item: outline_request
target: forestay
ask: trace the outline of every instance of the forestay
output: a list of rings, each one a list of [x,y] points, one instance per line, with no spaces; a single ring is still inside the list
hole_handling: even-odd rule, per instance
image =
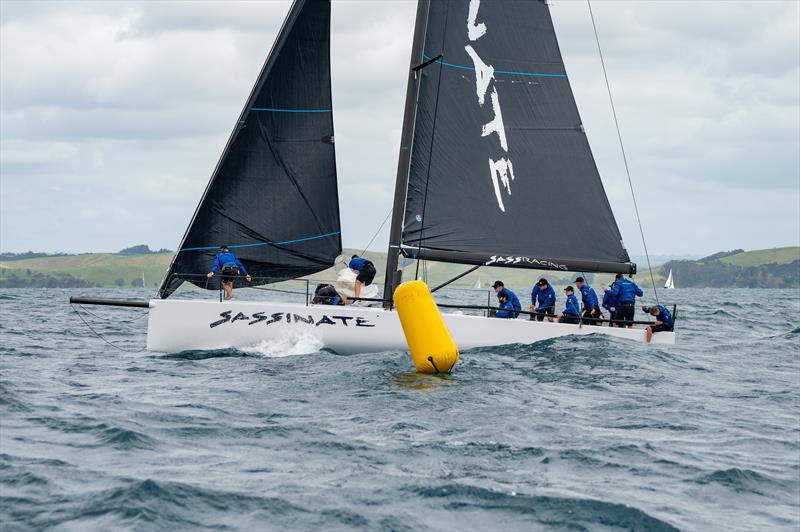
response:
[[[232,133],[159,292],[166,299],[184,280],[205,288],[217,288],[215,277],[210,284],[205,275],[220,244],[228,245],[240,258],[253,278],[252,285],[300,277],[330,267],[341,250],[340,225],[335,160],[330,77],[330,0],[296,0],[285,22]],[[244,285],[244,279],[236,279],[236,285]]]
[[[406,256],[451,262],[576,271],[634,272],[604,190],[567,77],[547,4],[540,0],[448,0],[424,2],[417,17],[417,38],[423,38],[420,55],[412,57],[412,68],[441,55],[441,59],[417,71],[416,83],[410,83],[407,98],[417,98],[406,115],[404,130],[412,132],[411,154],[407,169],[399,168],[398,186],[403,186],[402,172],[407,171],[408,180],[400,248]]]

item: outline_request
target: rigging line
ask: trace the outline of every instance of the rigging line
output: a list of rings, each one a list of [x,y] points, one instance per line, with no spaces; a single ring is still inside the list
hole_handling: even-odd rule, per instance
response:
[[[424,236],[424,229],[426,217],[426,210],[433,150],[435,144],[436,124],[442,76],[443,60],[445,50],[444,45],[444,36],[447,26],[447,22],[449,15],[449,7],[450,1],[448,0],[446,7],[443,29],[443,37],[441,54],[442,58],[438,63],[440,67],[437,83],[435,104],[434,108],[430,148],[428,161],[422,210],[422,217],[418,242],[418,250],[421,246]],[[419,270],[420,262],[418,258],[415,273],[415,280],[419,278]]]
[[[383,221],[367,245],[363,250],[359,256],[363,256],[383,228],[386,223],[392,215],[393,209],[390,209],[388,213]]]
[[[290,294],[297,295],[305,295],[307,292],[303,292],[294,290],[288,290],[272,288],[254,286],[249,288],[256,290],[260,290],[273,292]]]
[[[657,304],[660,304],[648,250],[633,185],[619,124],[608,77],[594,16],[591,5],[591,1],[587,0],[587,4],[592,24],[605,81],[606,85],[620,147],[634,206],[641,238],[643,245],[655,297]]]
[[[125,352],[132,352],[130,353],[139,352],[136,350],[131,350],[123,348],[113,343],[105,338],[101,335],[89,324],[75,307],[74,305],[70,304],[71,307],[81,320],[92,333],[98,338],[102,340],[106,343],[119,350]]]
[[[137,317],[129,320],[115,320],[108,318],[103,317],[93,313],[87,309],[83,305],[79,305],[82,310],[89,315],[94,317],[99,320],[104,321],[111,322],[115,324],[127,324],[135,322],[140,320],[144,317],[148,316],[148,314],[144,313]]]

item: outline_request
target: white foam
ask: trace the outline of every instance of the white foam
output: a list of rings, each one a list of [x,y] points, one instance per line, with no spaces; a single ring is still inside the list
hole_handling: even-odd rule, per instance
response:
[[[320,351],[324,346],[323,342],[318,338],[308,333],[293,331],[276,338],[265,340],[251,346],[244,347],[242,350],[249,353],[256,353],[271,358],[275,358],[299,355],[304,355],[314,353]]]

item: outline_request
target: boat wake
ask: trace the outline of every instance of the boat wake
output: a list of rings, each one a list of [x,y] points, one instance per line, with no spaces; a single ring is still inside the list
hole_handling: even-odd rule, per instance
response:
[[[242,351],[252,354],[256,354],[270,358],[275,358],[299,355],[306,355],[320,351],[324,346],[323,342],[318,338],[308,333],[296,332],[291,332],[276,338],[267,339],[250,346],[243,347]]]

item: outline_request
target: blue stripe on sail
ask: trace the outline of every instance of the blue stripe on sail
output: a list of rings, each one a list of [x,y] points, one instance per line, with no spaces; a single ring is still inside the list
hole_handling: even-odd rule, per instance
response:
[[[271,245],[275,246],[303,242],[328,237],[340,234],[340,231],[298,239],[278,242],[263,242],[247,244],[230,245],[228,248],[233,249]],[[199,251],[218,250],[220,246],[208,246],[206,247],[184,248],[178,251],[180,252],[187,251]]]
[[[291,109],[269,108],[258,108],[254,107],[249,110],[253,111],[270,112],[295,113],[328,113],[332,112],[332,109]]]
[[[537,73],[500,70],[495,70],[495,74],[501,74],[525,76],[536,77],[567,77],[567,73],[559,74]],[[476,68],[445,62],[441,59],[435,62],[448,67],[472,71]],[[431,56],[423,55],[424,60],[430,60]]]

